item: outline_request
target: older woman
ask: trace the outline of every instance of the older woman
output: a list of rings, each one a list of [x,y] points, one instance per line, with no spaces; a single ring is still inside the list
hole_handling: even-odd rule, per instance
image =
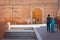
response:
[[[51,31],[54,32],[55,26],[55,19],[53,18],[51,18]]]

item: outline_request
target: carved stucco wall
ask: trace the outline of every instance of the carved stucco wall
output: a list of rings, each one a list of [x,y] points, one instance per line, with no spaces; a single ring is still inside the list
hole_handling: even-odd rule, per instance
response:
[[[33,11],[34,10],[30,8],[33,8],[35,6],[42,7],[42,11],[44,16],[43,17],[44,20],[42,21],[46,22],[46,18],[49,13],[52,15],[50,16],[56,16],[57,12],[58,4],[58,0],[0,0],[0,21],[6,21],[4,22],[8,21],[12,21],[12,20],[20,23],[24,23],[25,22],[26,23],[27,22],[27,18],[30,18],[32,21],[32,17],[31,16],[33,15],[31,15]],[[31,12],[31,10],[32,10],[32,11]]]
[[[51,17],[55,17],[56,16],[58,11],[57,12],[58,8],[58,0],[49,0],[51,1],[47,1],[46,4],[45,9],[45,13],[44,17],[48,17],[47,16],[49,13],[51,15]],[[45,19],[46,22],[46,18]]]
[[[58,16],[60,16],[60,0],[58,0]]]

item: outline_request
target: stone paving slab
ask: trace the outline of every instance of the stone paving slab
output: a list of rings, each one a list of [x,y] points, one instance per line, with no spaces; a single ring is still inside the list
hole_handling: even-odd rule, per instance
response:
[[[55,33],[50,32],[52,33],[47,32],[46,27],[47,26],[43,27],[37,28],[37,32],[38,31],[40,35],[43,40],[60,40],[60,31],[56,30],[55,29]]]

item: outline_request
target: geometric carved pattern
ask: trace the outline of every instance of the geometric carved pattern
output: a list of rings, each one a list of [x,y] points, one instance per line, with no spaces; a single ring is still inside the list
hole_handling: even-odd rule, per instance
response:
[[[18,21],[18,22],[26,22],[27,21],[27,18],[30,18],[31,16],[30,14],[31,14],[31,6],[33,8],[34,6],[39,6],[40,7],[40,6],[45,8],[43,8],[42,13],[44,9],[44,12],[45,14],[44,15],[46,15],[44,18],[46,18],[47,15],[50,12],[52,14],[52,13],[56,13],[56,9],[57,9],[57,0],[50,0],[51,1],[47,0],[45,1],[45,0],[0,0],[0,8],[1,10],[0,10],[0,18],[3,18],[6,17],[7,20],[8,18],[14,19],[13,21]],[[60,0],[59,0],[59,3],[60,3]],[[55,14],[53,14],[54,16]],[[2,6],[3,6],[3,9]],[[55,7],[53,8],[53,7]],[[27,1],[27,2],[26,1]],[[2,8],[2,9],[1,8]],[[32,11],[33,12],[33,11]],[[46,13],[45,12],[46,12]],[[0,20],[1,20],[1,19]],[[10,20],[10,19],[9,19]]]

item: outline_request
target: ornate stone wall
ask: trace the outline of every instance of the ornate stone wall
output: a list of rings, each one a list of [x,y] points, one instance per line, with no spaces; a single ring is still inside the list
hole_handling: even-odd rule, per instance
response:
[[[57,16],[58,10],[58,0],[52,0],[48,1],[50,0],[46,1],[45,6],[45,13],[44,18],[45,16],[45,20],[46,22],[46,18],[48,14],[52,15],[50,16],[53,17]]]
[[[44,16],[43,17],[45,23],[46,21],[47,14],[49,14],[50,12],[51,16],[56,16],[57,12],[58,5],[57,7],[58,3],[58,0],[0,0],[0,21],[6,22],[10,21],[8,22],[12,22],[13,20],[13,22],[22,23],[27,23],[27,19],[30,18],[32,21],[31,15],[32,17],[31,13],[33,12],[33,9],[30,8],[33,8],[35,6],[42,7],[43,10],[42,11]],[[32,10],[32,11],[31,12],[31,10]]]

